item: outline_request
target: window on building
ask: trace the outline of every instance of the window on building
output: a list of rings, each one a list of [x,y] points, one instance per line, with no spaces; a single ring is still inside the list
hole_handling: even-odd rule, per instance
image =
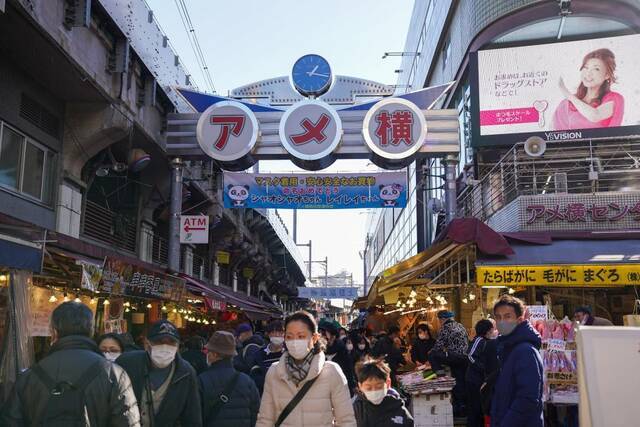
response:
[[[52,204],[55,187],[56,157],[55,153],[34,141],[5,123],[0,122],[0,186],[22,193],[47,204]]]
[[[451,47],[450,38],[447,38],[443,46],[442,53],[442,67],[443,71],[445,71],[449,60],[451,55]]]

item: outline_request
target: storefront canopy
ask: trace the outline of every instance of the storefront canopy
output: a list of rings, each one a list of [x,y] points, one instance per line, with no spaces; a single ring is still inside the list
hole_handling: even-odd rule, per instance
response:
[[[252,320],[267,320],[273,318],[281,318],[283,315],[279,307],[270,302],[264,301],[254,297],[219,286],[217,286],[210,289],[216,294],[223,298],[226,302],[228,306],[230,304],[239,308]]]
[[[377,298],[390,294],[397,294],[401,288],[413,286],[430,286],[441,273],[446,273],[452,266],[446,263],[464,256],[468,264],[469,258],[469,249],[475,246],[480,252],[495,255],[508,255],[513,253],[509,243],[499,234],[482,222],[474,218],[454,219],[442,232],[431,247],[420,253],[383,271],[375,280],[367,297],[368,306],[374,305]],[[441,268],[440,272],[435,270]],[[450,282],[449,286],[455,284]]]

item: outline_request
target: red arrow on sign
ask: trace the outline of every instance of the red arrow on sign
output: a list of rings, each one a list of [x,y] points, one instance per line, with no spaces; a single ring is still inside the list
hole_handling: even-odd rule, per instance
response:
[[[207,229],[203,227],[202,228],[190,227],[187,223],[184,227],[185,232],[196,231],[203,231]]]

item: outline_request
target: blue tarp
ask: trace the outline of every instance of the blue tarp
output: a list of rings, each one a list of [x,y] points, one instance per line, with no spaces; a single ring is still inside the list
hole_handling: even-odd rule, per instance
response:
[[[40,249],[5,240],[0,239],[0,267],[10,268],[14,269],[27,270],[38,273],[41,271],[42,265],[42,250]]]

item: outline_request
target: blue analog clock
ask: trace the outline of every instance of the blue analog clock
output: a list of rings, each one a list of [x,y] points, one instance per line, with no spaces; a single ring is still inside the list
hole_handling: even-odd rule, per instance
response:
[[[296,90],[305,96],[318,96],[327,92],[331,86],[332,78],[332,74],[331,69],[327,60],[321,56],[314,54],[310,54],[300,57],[293,66],[291,75],[293,84]]]

